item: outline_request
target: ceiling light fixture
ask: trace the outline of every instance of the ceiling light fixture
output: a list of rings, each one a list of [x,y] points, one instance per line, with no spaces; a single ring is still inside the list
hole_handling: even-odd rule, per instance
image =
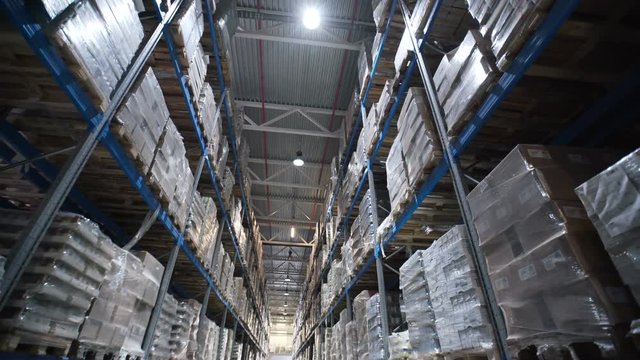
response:
[[[288,304],[285,300],[284,307],[288,307]]]
[[[286,282],[290,282],[291,280],[288,274],[287,274],[285,279],[283,280]]]
[[[290,232],[290,237],[293,238],[295,237],[295,227],[292,226]]]
[[[314,30],[314,29],[318,28],[321,22],[321,17],[320,13],[318,9],[314,7],[307,7],[303,13],[302,22],[305,27],[310,30]]]
[[[302,151],[300,150],[298,150],[296,154],[296,158],[293,160],[293,164],[298,167],[300,167],[304,165],[304,161],[302,158]]]

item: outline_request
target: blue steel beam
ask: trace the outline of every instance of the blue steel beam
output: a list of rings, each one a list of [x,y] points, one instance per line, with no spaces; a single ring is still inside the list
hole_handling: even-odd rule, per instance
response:
[[[84,92],[62,60],[44,35],[40,26],[29,19],[21,2],[15,1],[5,1],[0,4],[4,6],[6,11],[11,14],[14,21],[27,41],[66,93],[92,129],[99,124],[103,116],[95,108],[89,98]],[[132,162],[128,157],[115,138],[110,132],[104,131],[101,135],[101,142],[121,168],[131,183],[151,209],[157,208],[159,203]],[[245,326],[231,304],[222,294],[207,271],[184,241],[183,237],[173,223],[166,211],[162,208],[158,215],[158,220],[165,228],[173,238],[175,242],[194,265],[224,306]],[[145,46],[142,52],[148,57],[159,40],[161,32],[175,14],[182,1],[178,0],[172,4],[170,10]],[[138,66],[138,74],[147,59],[140,57],[133,63]],[[131,76],[135,79],[134,74],[129,70],[127,77]],[[110,103],[108,110],[114,107],[115,103]],[[120,92],[127,90],[125,86],[120,88]],[[124,100],[124,93],[119,101]],[[111,116],[115,115],[116,108]]]
[[[71,201],[77,205],[86,216],[102,226],[105,231],[120,245],[127,241],[127,236],[123,230],[105,214],[77,190],[72,189],[69,194]],[[0,139],[15,152],[26,158],[33,158],[41,154],[34,146],[30,144],[18,130],[6,121],[0,119]],[[55,166],[45,159],[32,161],[33,165],[43,176],[39,179],[30,174],[26,179],[33,180],[34,184],[44,190],[48,189],[50,184],[58,175],[58,171]],[[43,186],[42,180],[46,181],[46,186]]]
[[[253,223],[249,217],[249,203],[247,199],[240,167],[234,128],[232,122],[232,115],[228,100],[229,96],[225,96],[226,90],[222,69],[212,10],[209,2],[205,0],[205,12],[213,48],[214,58],[216,65],[217,76],[219,84],[220,96],[222,96],[226,123],[228,131],[230,146],[234,161],[234,175],[239,186],[241,197],[243,212],[243,217],[246,217],[248,224]],[[257,306],[257,299],[253,290],[251,283],[247,277],[245,282],[249,291],[252,302],[256,311],[257,318],[262,328],[265,328],[261,314]],[[256,237],[251,226],[248,227],[249,234],[249,238],[258,241],[259,237]],[[247,264],[241,256],[240,260],[243,270],[243,274],[246,274]],[[234,238],[233,244],[236,251],[239,255],[239,248],[237,245],[237,239]],[[232,226],[230,220],[227,220],[228,227]],[[266,352],[256,343],[262,353]],[[233,237],[233,232],[231,228],[229,230]]]

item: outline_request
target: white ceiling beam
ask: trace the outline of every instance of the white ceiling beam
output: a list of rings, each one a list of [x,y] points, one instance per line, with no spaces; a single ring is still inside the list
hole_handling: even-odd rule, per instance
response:
[[[285,187],[302,189],[315,190],[324,190],[324,187],[316,185],[301,184],[286,182],[267,181],[261,180],[252,180],[252,185],[274,186],[277,187]]]
[[[324,47],[337,49],[355,51],[360,51],[361,47],[360,43],[343,42],[335,41],[322,41],[299,38],[281,36],[256,32],[237,30],[234,36],[236,38],[241,38],[288,43],[311,46]]]
[[[276,127],[257,125],[243,124],[243,130],[278,133],[318,137],[341,139],[341,134],[340,130],[333,132],[315,131],[296,129]]]
[[[271,165],[288,166],[292,165],[292,160],[285,160],[267,159],[267,164]],[[319,169],[324,166],[326,168],[330,167],[330,163],[324,163],[326,164],[305,161],[304,167],[309,168]],[[248,161],[250,163],[264,165],[264,158],[249,158]]]
[[[297,111],[299,110],[308,113],[327,115],[332,115],[332,109],[328,108],[312,107],[291,105],[272,103],[265,102],[265,109],[277,110],[284,111],[291,111],[289,110]],[[262,103],[259,101],[252,101],[242,100],[236,99],[236,105],[245,107],[258,108],[262,108]],[[335,110],[335,116],[339,116],[341,117],[346,115],[346,110]]]
[[[258,222],[260,222],[283,223],[298,226],[315,226],[316,222],[311,220],[289,219],[269,217],[257,216],[255,217]]]

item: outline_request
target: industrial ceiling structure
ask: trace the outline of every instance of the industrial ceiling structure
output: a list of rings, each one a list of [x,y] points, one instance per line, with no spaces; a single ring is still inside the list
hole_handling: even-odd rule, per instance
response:
[[[273,331],[292,335],[294,315],[312,247],[315,224],[322,216],[327,185],[331,175],[330,165],[332,158],[338,155],[346,139],[344,117],[355,87],[357,78],[357,61],[362,39],[373,38],[375,32],[370,1],[340,0],[308,2],[293,0],[240,0],[233,5],[237,26],[231,40],[230,71],[233,95],[238,107],[237,116],[242,116],[244,141],[250,146],[248,173],[251,183],[251,199],[262,232],[267,286]],[[302,20],[304,10],[314,7],[320,14],[321,23],[315,30],[307,29]],[[295,166],[292,161],[299,156],[305,165]]]

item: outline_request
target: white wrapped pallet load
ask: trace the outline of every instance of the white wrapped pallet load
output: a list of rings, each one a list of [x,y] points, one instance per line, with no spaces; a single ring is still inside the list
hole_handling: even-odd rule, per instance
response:
[[[166,294],[164,300],[158,322],[155,329],[154,338],[150,351],[149,359],[153,359],[166,360],[171,358],[172,354],[175,352],[177,344],[171,341],[172,331],[174,325],[177,321],[178,302],[171,294]]]
[[[432,308],[435,316],[435,326],[442,353],[447,354],[461,352],[483,353],[493,348],[492,332],[485,303],[479,283],[478,274],[471,256],[466,229],[461,225],[456,225],[436,241],[426,250],[422,253],[425,277],[427,281]]]
[[[603,247],[597,233],[588,218],[574,191],[575,187],[610,165],[615,154],[600,149],[596,150],[536,145],[519,145],[467,196],[478,234],[480,248],[484,254],[498,303],[505,315],[509,342],[516,348],[525,347],[534,344],[549,347],[563,347],[576,342],[593,342],[610,350],[615,348],[614,329],[636,317],[635,304],[620,280]]]
[[[640,278],[637,276],[640,270],[640,243],[636,240],[640,238],[640,177],[640,148],[622,159],[604,171],[595,176],[576,188],[576,193],[583,204],[603,243],[624,283],[629,287],[636,301],[640,305]]]
[[[172,346],[171,360],[186,360],[188,356],[188,352],[192,343],[197,343],[197,331],[199,323],[199,314],[201,306],[198,302],[192,299],[187,301],[179,301],[177,309],[177,315],[176,322],[172,325],[170,342]]]
[[[93,299],[98,296],[100,286],[111,269],[111,263],[117,248],[106,235],[102,233],[97,225],[82,216],[70,213],[59,213],[52,224],[23,274],[21,280],[12,293],[0,316],[0,330],[4,340],[3,351],[14,351],[19,345],[28,346],[50,347],[57,349],[59,353],[66,355],[73,340],[77,338],[86,313],[90,309]],[[18,240],[23,230],[28,224],[31,214],[27,212],[8,210],[0,210],[0,248],[5,253],[9,253]]]
[[[170,27],[173,34],[173,39],[176,46],[185,52],[181,55],[186,59],[192,59],[197,53],[197,48],[204,31],[204,25],[202,7],[202,1],[186,0],[181,6],[171,23]]]
[[[356,331],[359,341],[357,345],[357,359],[364,359],[368,358],[369,349],[367,315],[367,303],[371,295],[368,290],[364,290],[355,297],[353,301],[353,315],[356,326]]]
[[[389,346],[390,360],[401,360],[412,359],[412,349],[410,344],[409,339],[408,331],[403,331],[401,332],[394,332],[389,335]]]
[[[355,321],[351,321],[347,323],[345,328],[346,346],[345,360],[358,360],[358,345],[361,340],[357,334],[357,325]]]
[[[440,346],[436,329],[435,320],[435,315],[431,303],[423,259],[424,249],[416,252],[400,267],[399,284],[400,291],[402,290],[404,302],[401,309],[406,318],[408,326],[408,334],[413,354],[418,358],[433,356],[440,353]]]
[[[53,41],[61,51],[65,60],[77,66],[77,70],[80,74],[81,81],[97,99],[99,108],[104,110],[124,72],[129,66],[144,36],[142,26],[132,1],[122,0],[107,1],[103,0],[80,1],[69,11],[65,13],[65,17],[56,21],[56,27],[49,33]]]

